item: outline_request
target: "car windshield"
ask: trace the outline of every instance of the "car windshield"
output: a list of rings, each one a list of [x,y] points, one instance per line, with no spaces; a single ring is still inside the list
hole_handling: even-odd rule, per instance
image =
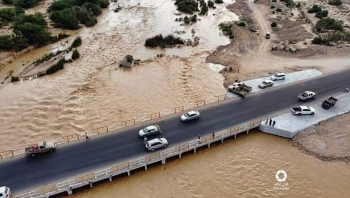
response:
[[[186,112],[185,117],[190,117],[190,115],[191,114],[187,113]]]
[[[147,132],[148,130],[147,126],[146,128],[143,129],[144,132]]]
[[[269,84],[269,82],[267,81],[263,81],[263,84]]]
[[[307,93],[303,93],[302,96],[306,97],[308,94]]]
[[[43,142],[43,146],[46,147],[46,142]]]
[[[278,74],[273,75],[276,77],[278,77]]]

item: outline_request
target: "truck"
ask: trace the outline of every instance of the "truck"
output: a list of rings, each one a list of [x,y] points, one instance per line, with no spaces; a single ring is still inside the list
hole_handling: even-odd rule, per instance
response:
[[[315,109],[311,107],[303,106],[298,106],[300,107],[296,107],[292,108],[291,112],[295,115],[299,115],[297,116],[304,115],[314,115],[315,111]]]
[[[335,105],[338,100],[339,99],[333,98],[335,97],[331,97],[323,101],[322,102],[322,107],[325,109],[329,109],[333,106]]]
[[[307,100],[315,98],[316,95],[317,94],[311,91],[305,91],[305,92],[298,95],[299,100],[303,101],[307,101]]]
[[[36,154],[48,152],[53,152],[56,148],[56,144],[52,142],[40,142],[38,143],[33,145],[25,148],[25,154],[28,156],[35,156]]]
[[[244,83],[236,82],[238,83],[235,83],[229,86],[228,89],[229,92],[236,94],[241,97],[244,98],[246,94],[250,92],[252,89],[253,88],[249,86]]]

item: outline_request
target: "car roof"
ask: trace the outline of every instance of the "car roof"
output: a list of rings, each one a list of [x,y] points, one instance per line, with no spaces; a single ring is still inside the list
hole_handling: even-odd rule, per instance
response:
[[[303,93],[308,93],[306,94],[311,93],[315,93],[311,91],[306,91]]]
[[[5,192],[6,188],[7,187],[4,186],[0,187],[0,193]]]
[[[266,82],[271,83],[272,82],[273,84],[273,81],[269,80],[265,80],[262,82]]]
[[[145,128],[149,129],[153,129],[158,128],[154,125],[150,125],[152,126],[148,126]]]
[[[197,114],[197,112],[195,111],[189,111],[188,114]]]
[[[300,106],[300,108],[304,109],[308,109],[310,107],[304,106]]]
[[[278,75],[285,75],[285,73],[275,73]]]
[[[149,144],[157,142],[162,142],[160,138],[154,138],[156,139],[149,140],[148,143],[151,143]]]

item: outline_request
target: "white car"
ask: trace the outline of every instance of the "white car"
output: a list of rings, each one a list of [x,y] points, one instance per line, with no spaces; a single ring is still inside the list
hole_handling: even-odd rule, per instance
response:
[[[297,116],[304,115],[314,115],[315,111],[315,109],[311,107],[304,106],[300,106],[298,107],[292,108],[291,112],[295,115],[299,115]]]
[[[285,73],[278,73],[274,74],[274,75],[270,77],[272,81],[280,80],[284,80],[286,76]]]
[[[9,187],[3,186],[1,187],[0,188],[0,198],[10,198],[11,196],[11,191]]]
[[[264,88],[273,86],[274,82],[271,80],[264,80],[263,82],[258,85],[258,87],[264,89]]]
[[[190,111],[185,114],[180,117],[181,121],[188,121],[196,119],[199,119],[200,117],[200,113],[197,111]]]
[[[160,127],[157,125],[150,125],[152,126],[148,126],[143,129],[142,128],[139,132],[139,136],[142,137],[151,135],[155,134],[155,135],[161,132]]]
[[[315,98],[316,94],[316,93],[310,91],[306,91],[303,93],[298,95],[298,98],[303,101],[307,101],[307,100]]]
[[[164,148],[168,146],[168,141],[164,138],[157,138],[150,140],[146,142],[145,146],[147,150],[152,151],[154,151],[156,149],[161,148],[165,147]]]

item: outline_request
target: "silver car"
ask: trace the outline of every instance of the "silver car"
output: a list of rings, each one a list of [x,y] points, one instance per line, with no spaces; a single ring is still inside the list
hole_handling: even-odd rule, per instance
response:
[[[143,129],[142,128],[139,132],[139,136],[142,137],[151,135],[155,134],[155,135],[161,132],[160,127],[157,125],[150,125],[152,126],[148,126]]]
[[[152,151],[154,151],[156,149],[161,148],[165,147],[164,148],[168,146],[168,141],[164,138],[157,138],[150,140],[146,142],[145,146],[147,150]]]
[[[260,86],[258,87],[263,89],[264,88],[273,86],[274,82],[271,80],[265,80],[257,86]]]
[[[195,119],[199,119],[200,117],[200,113],[197,111],[190,111],[186,113],[183,115],[182,115],[180,119],[185,122],[186,121],[194,120]]]
[[[271,79],[272,80],[274,81],[279,80],[284,80],[286,76],[285,73],[277,73],[270,77]]]

